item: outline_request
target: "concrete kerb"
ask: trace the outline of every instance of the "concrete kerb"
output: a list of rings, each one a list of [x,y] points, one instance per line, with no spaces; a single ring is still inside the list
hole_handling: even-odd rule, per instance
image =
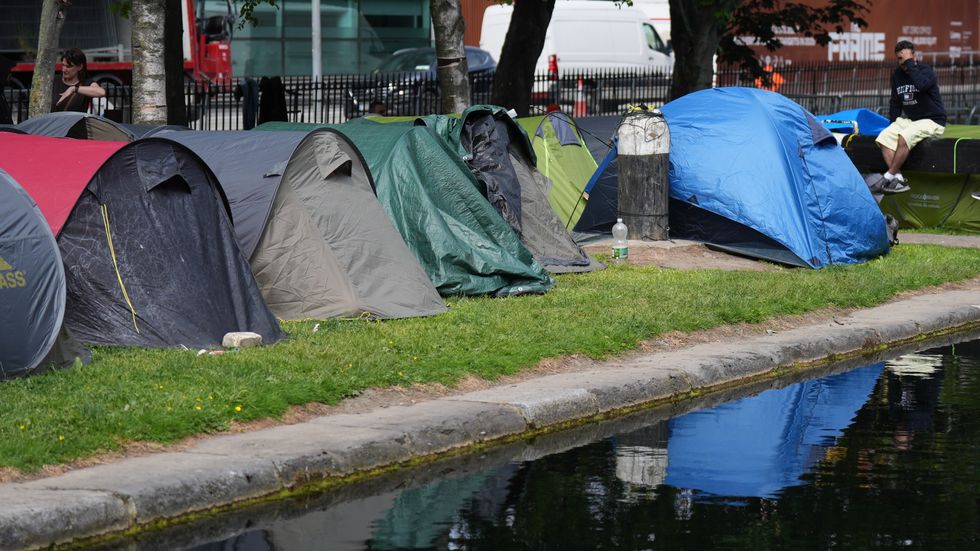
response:
[[[657,404],[668,404],[710,391],[802,373],[833,360],[856,358],[868,362],[888,346],[915,344],[929,337],[980,327],[980,290],[944,292],[891,303],[818,325],[765,335],[735,343],[703,344],[671,352],[627,355],[589,371],[548,376],[470,393],[364,413],[327,416],[304,423],[206,439],[188,450],[129,459],[34,481],[0,485],[0,549],[44,547],[189,520],[209,512],[305,492],[318,484],[450,455],[492,443],[506,442]]]

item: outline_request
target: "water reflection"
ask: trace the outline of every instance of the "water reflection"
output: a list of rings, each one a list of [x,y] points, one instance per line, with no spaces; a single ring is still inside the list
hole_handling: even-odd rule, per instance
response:
[[[766,392],[707,410],[693,412],[669,421],[666,484],[717,496],[746,497],[774,497],[784,488],[802,483],[801,476],[826,454],[868,399],[883,369],[882,362],[859,369]]]
[[[390,487],[367,497],[328,498],[325,506],[312,499],[304,512],[249,517],[233,535],[193,549],[207,550],[386,549],[734,549],[911,547],[916,548],[977,548],[980,532],[980,343],[974,341],[922,352],[731,401],[599,436],[588,444],[570,444],[560,452],[521,460],[500,462],[493,468],[464,469],[424,484]],[[532,456],[533,443],[515,453]]]

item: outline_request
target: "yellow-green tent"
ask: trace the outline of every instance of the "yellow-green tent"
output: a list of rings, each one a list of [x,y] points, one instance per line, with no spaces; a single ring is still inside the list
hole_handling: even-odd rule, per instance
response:
[[[567,114],[560,112],[554,112],[544,115],[518,118],[517,120],[530,137],[534,152],[537,158],[537,169],[554,183],[548,195],[550,205],[566,228],[570,231],[575,226],[585,208],[588,198],[584,190],[597,165],[573,119]]]

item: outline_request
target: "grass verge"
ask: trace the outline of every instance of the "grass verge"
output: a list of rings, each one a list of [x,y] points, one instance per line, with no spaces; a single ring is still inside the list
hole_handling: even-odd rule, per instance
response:
[[[126,441],[172,442],[196,434],[226,429],[231,423],[280,416],[289,406],[314,402],[332,404],[369,388],[428,383],[451,385],[468,375],[492,379],[531,367],[543,358],[576,353],[599,359],[634,348],[639,341],[670,331],[696,331],[738,322],[749,323],[831,307],[868,307],[882,302],[902,291],[974,277],[980,274],[980,250],[904,244],[887,256],[861,265],[814,270],[789,269],[769,272],[675,271],[651,267],[619,266],[593,273],[559,277],[557,288],[543,296],[451,299],[449,313],[429,318],[385,321],[337,320],[284,323],[291,338],[273,346],[199,357],[195,351],[95,348],[92,364],[0,383],[0,466],[25,471],[118,449]]]

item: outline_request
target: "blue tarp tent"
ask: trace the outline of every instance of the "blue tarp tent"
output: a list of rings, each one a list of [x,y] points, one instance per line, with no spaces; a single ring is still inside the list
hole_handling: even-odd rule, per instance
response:
[[[864,108],[860,108],[837,112],[832,114],[816,116],[818,120],[830,131],[847,134],[877,135],[888,126],[889,121],[886,117]]]
[[[671,137],[670,164],[670,235],[703,241],[727,251],[794,265],[819,268],[832,264],[859,263],[889,252],[885,220],[863,179],[834,138],[808,111],[782,95],[752,88],[729,87],[703,90],[682,97],[663,106]]]
[[[883,369],[881,362],[847,372],[768,391],[706,410],[692,412],[669,420],[667,485],[724,497],[774,497],[782,488],[801,484],[801,476],[822,457],[826,448],[833,445],[868,399]]]

